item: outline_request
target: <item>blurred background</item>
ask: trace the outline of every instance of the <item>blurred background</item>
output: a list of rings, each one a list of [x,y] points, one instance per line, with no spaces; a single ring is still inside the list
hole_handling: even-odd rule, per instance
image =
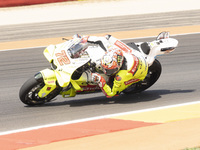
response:
[[[58,37],[66,36],[69,37],[76,33],[83,34],[91,34],[135,30],[158,28],[191,25],[199,25],[199,1],[195,0],[186,1],[176,0],[161,1],[155,0],[84,0],[80,1],[58,0],[1,0],[0,3],[0,35],[0,42],[15,41],[31,39],[36,39]]]

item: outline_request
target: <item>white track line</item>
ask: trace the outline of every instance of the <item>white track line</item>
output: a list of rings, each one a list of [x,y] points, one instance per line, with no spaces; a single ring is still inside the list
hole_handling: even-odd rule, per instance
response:
[[[165,106],[153,108],[144,109],[140,110],[125,112],[121,113],[111,114],[107,115],[99,116],[88,118],[81,119],[69,121],[56,123],[44,125],[32,127],[21,129],[14,130],[2,132],[0,132],[0,136],[3,135],[11,134],[16,133],[27,131],[41,129],[41,128],[45,128],[57,126],[66,125],[76,123],[84,122],[94,120],[102,119],[118,116],[126,115],[130,114],[134,114],[139,113],[152,111],[165,109],[177,107],[191,105],[196,104],[200,104],[200,101],[193,101],[195,102],[190,102],[181,104],[177,104],[173,105]]]

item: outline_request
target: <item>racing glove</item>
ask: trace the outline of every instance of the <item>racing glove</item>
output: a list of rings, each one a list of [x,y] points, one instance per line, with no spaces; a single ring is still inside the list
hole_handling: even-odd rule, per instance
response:
[[[104,87],[104,86],[106,83],[105,79],[99,74],[97,73],[91,73],[92,81],[93,82],[98,84],[100,88]]]
[[[109,85],[107,85],[105,80],[100,74],[96,73],[92,73],[91,76],[92,76],[92,80],[93,82],[98,84],[102,91],[105,95],[107,98],[112,98],[110,97],[116,96],[117,92],[118,91],[112,91],[112,90]]]

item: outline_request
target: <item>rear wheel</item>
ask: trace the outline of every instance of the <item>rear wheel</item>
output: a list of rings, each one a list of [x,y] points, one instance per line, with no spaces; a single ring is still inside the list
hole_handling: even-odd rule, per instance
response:
[[[126,94],[130,94],[139,93],[149,88],[150,87],[157,81],[161,74],[162,68],[160,62],[156,59],[153,64],[149,67],[147,76],[146,77],[143,81],[138,82],[132,85],[123,91]]]
[[[38,92],[43,88],[45,84],[44,84],[43,80],[36,80],[35,77],[33,77],[29,79],[24,83],[19,92],[19,96],[21,101],[25,104],[32,106],[36,105],[40,105],[50,101],[51,100],[59,94],[61,90],[61,88],[59,87],[55,89],[49,94],[46,97],[42,98],[41,99],[38,95]]]

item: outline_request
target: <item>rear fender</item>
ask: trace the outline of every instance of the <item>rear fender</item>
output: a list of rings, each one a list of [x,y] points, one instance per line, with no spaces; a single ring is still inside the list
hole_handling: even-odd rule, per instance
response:
[[[47,69],[43,69],[45,70],[39,71],[41,72],[34,77],[36,77],[37,80],[38,77],[42,75],[45,86],[40,90],[38,94],[40,98],[46,97],[47,95],[53,91],[56,87],[56,76],[53,70]],[[39,80],[41,80],[40,78]],[[42,74],[40,75],[39,74],[40,74]]]
[[[176,39],[172,38],[165,38],[167,39],[163,39],[156,41],[150,42],[150,46],[151,48],[150,52],[147,56],[147,61],[150,67],[152,65],[154,61],[157,56],[170,53],[175,50],[175,49],[178,45],[178,41]]]

